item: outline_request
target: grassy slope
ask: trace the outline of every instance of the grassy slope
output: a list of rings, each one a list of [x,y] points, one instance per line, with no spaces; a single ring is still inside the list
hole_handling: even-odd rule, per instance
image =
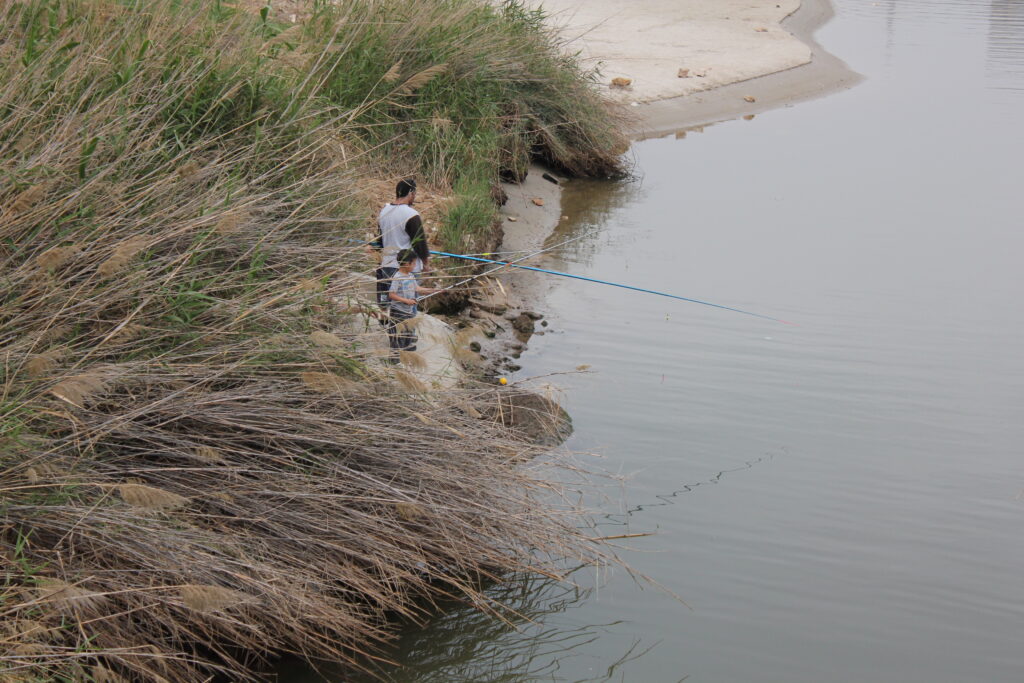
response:
[[[379,370],[367,337],[380,333],[344,301],[360,288],[356,273],[372,267],[347,240],[361,237],[372,212],[365,195],[382,178],[412,173],[455,194],[442,227],[443,246],[457,248],[487,236],[495,216],[491,192],[502,170],[514,176],[532,154],[574,173],[603,175],[619,171],[615,126],[573,62],[560,56],[537,16],[510,2],[496,7],[472,0],[355,2],[312,8],[308,23],[292,28],[212,2],[0,2],[0,387],[0,544],[4,569],[0,595],[0,664],[11,677],[198,680],[219,669],[239,679],[263,656],[282,651],[357,661],[358,652],[385,636],[388,615],[415,617],[427,599],[445,592],[482,601],[468,577],[539,568],[547,558],[595,552],[554,500],[545,477],[524,463],[534,450],[466,405],[491,401],[488,389],[468,388],[423,400],[416,379]]]

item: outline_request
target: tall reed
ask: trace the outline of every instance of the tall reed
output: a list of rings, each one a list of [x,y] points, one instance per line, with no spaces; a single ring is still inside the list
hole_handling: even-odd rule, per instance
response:
[[[500,172],[499,154],[487,171],[480,150],[504,150],[502,109],[516,87],[525,102],[561,77],[577,83],[578,71],[510,79],[507,91],[473,91],[492,104],[462,102],[463,86],[497,73],[528,73],[510,63],[513,47],[484,38],[502,26],[520,26],[525,46],[547,39],[518,6],[412,0],[425,14],[410,27],[392,22],[394,3],[365,0],[317,10],[308,24],[294,29],[215,3],[158,0],[136,5],[103,0],[30,0],[0,4],[0,536],[4,566],[0,597],[0,669],[17,677],[200,681],[217,672],[235,680],[251,677],[265,659],[284,652],[358,663],[389,635],[390,617],[422,618],[432,601],[455,595],[491,611],[478,582],[511,571],[554,573],[562,556],[600,560],[604,552],[580,529],[577,514],[527,442],[469,405],[498,405],[490,389],[469,387],[424,399],[375,359],[376,323],[340,301],[359,299],[370,264],[357,244],[373,211],[368,191],[382,176],[419,169],[433,182],[484,191]],[[592,153],[574,138],[576,123],[528,126],[519,117],[518,130],[569,169]],[[454,143],[423,144],[427,113],[448,120]]]

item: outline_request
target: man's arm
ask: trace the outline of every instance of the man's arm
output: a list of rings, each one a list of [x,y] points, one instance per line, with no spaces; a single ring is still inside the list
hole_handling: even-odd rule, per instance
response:
[[[429,247],[423,227],[421,218],[418,214],[408,219],[405,226],[406,232],[410,239],[411,247],[426,268],[429,258]]]

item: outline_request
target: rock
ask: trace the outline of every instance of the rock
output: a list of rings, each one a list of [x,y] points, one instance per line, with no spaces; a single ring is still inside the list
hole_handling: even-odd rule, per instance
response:
[[[534,320],[524,313],[519,315],[516,319],[512,321],[513,328],[518,332],[524,335],[529,335],[533,333],[534,329]]]
[[[632,82],[632,80],[628,78],[621,77],[617,77],[612,79],[611,84],[612,87],[624,88],[630,86]]]
[[[743,117],[744,120],[749,121],[754,119],[756,115],[752,114],[748,114]]]
[[[470,310],[469,316],[474,319],[481,319],[486,317],[486,313],[478,309]],[[492,334],[493,336],[493,331]]]
[[[542,175],[542,178],[548,181],[557,185],[559,184],[559,180],[545,171]]]
[[[493,398],[489,397],[476,405],[485,418],[499,423],[518,432],[524,437],[535,443],[548,446],[555,446],[563,442],[572,432],[571,417],[554,401],[541,395],[511,388],[497,390]]]
[[[768,30],[768,29],[763,27],[759,27],[754,30],[757,32],[761,32],[761,33],[769,31]]]
[[[690,78],[690,70],[687,68],[680,68],[677,73],[677,78]]]
[[[544,206],[545,203],[543,199],[538,197],[535,197],[531,199],[532,203],[537,206]]]
[[[488,313],[495,315],[500,315],[505,314],[508,309],[507,305],[497,302],[479,302],[475,305],[480,309]]]
[[[539,320],[543,318],[543,315],[533,311],[525,310],[522,314],[527,316],[533,320]]]
[[[507,219],[510,222],[515,222],[519,219],[515,216],[508,216]]]
[[[499,183],[492,186],[490,194],[496,205],[503,206],[508,202],[508,196]]]
[[[743,98],[745,102],[752,103],[756,102],[756,98],[748,95]]]
[[[549,323],[545,320],[543,320],[542,322],[541,320],[541,324],[543,327],[547,327]]]
[[[469,345],[470,350],[474,352],[479,353],[482,347],[480,343],[476,341],[472,341]]]

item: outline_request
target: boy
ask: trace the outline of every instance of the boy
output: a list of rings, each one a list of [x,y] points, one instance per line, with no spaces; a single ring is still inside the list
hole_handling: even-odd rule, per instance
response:
[[[414,329],[404,323],[417,315],[417,294],[432,294],[440,290],[419,286],[413,273],[418,257],[413,249],[403,249],[397,254],[398,270],[391,279],[388,295],[390,302],[390,318],[387,330],[391,352],[390,362],[395,363],[399,362],[399,351],[416,351],[417,336]]]

